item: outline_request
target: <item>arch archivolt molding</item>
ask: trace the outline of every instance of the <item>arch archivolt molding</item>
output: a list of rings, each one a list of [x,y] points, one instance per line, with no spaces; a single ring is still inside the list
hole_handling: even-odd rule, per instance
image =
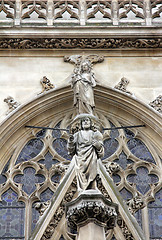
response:
[[[1,184],[0,192],[0,196],[11,187],[18,195],[18,199],[26,204],[30,202],[31,207],[34,202],[39,201],[42,193],[48,188],[54,193],[56,192],[60,182],[64,177],[70,163],[70,159],[65,159],[64,155],[61,155],[54,149],[53,144],[57,137],[49,129],[42,137],[36,137],[40,130],[34,129],[33,130],[25,128],[25,125],[42,126],[54,127],[60,122],[59,128],[67,128],[73,116],[72,97],[72,93],[70,87],[65,87],[61,89],[52,90],[47,93],[43,94],[25,105],[21,106],[11,114],[9,118],[1,124],[0,132],[2,139],[0,145],[0,159],[2,168],[1,172],[9,159],[10,159],[8,170],[4,175],[7,179],[5,183]],[[146,124],[146,128],[132,129],[131,131],[134,136],[133,138],[143,142],[146,146],[153,158],[155,162],[148,162],[138,157],[132,153],[128,146],[129,141],[123,129],[118,130],[118,135],[114,137],[114,141],[119,145],[110,156],[107,155],[102,161],[108,174],[112,177],[116,174],[121,180],[115,184],[119,192],[124,188],[128,191],[132,193],[132,202],[125,202],[133,215],[138,209],[146,206],[149,202],[154,200],[155,194],[161,188],[161,164],[160,157],[161,151],[160,146],[161,142],[160,129],[160,123],[161,119],[160,115],[150,108],[128,95],[112,89],[100,86],[97,86],[95,91],[96,107],[96,111],[103,127],[111,127],[111,124],[118,127],[128,125]],[[158,182],[149,185],[149,191],[145,194],[141,194],[135,183],[131,183],[127,180],[129,175],[137,175],[137,169],[142,167],[148,170],[148,175],[156,175]],[[28,194],[24,191],[22,183],[15,181],[15,176],[24,176],[24,170],[28,168],[32,168],[36,175],[40,175],[44,179],[43,183],[38,181],[32,194]],[[37,138],[42,142],[43,146],[37,155],[30,159],[24,162],[16,162],[27,143]],[[125,154],[126,158],[133,162],[128,164],[124,170],[115,160],[120,159],[121,154]],[[51,155],[53,160],[57,160],[56,164],[50,164],[49,170],[41,161],[46,158],[47,154]],[[106,130],[103,134],[103,138],[105,142],[111,138],[111,132]],[[68,135],[66,131],[61,131],[61,138],[64,142],[68,139]],[[31,224],[27,223],[30,225],[26,231],[27,240],[31,231]],[[132,204],[140,199],[140,204],[133,209]],[[31,221],[31,214],[26,211],[27,221]],[[75,190],[70,193],[70,199],[74,198]],[[42,237],[43,229],[39,234],[40,239],[47,239]],[[67,193],[67,186],[63,186],[63,192]],[[59,223],[63,217],[63,213],[56,227],[61,225]],[[52,214],[57,214],[56,208]],[[108,236],[113,235],[113,233],[108,233]],[[52,215],[48,221],[49,225]],[[71,239],[69,234],[67,238]],[[105,185],[106,192],[108,190]],[[65,236],[65,228],[63,231]]]

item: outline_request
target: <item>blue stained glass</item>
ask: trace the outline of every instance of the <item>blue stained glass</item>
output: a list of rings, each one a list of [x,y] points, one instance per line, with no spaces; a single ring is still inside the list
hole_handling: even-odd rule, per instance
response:
[[[116,174],[113,174],[112,176],[113,180],[115,183],[119,183],[121,180],[120,176]]]
[[[119,159],[116,159],[115,162],[116,162],[125,170],[127,167],[127,165],[133,163],[133,161],[128,159],[127,158],[126,154],[123,152],[119,155]]]
[[[116,128],[115,130],[111,130],[110,135],[111,138],[113,139],[118,137],[119,136],[119,132]],[[110,126],[113,128],[116,127],[113,123],[109,121],[110,122]]]
[[[144,167],[139,167],[136,172],[138,173],[136,174],[130,174],[127,178],[128,181],[132,183],[135,183],[136,185],[137,190],[143,194],[144,194],[150,190],[149,182],[150,183],[154,183],[158,182],[158,177],[156,175],[150,174],[148,176],[148,169]]]
[[[60,139],[55,139],[53,142],[53,147],[58,154],[64,158],[68,160],[71,160],[71,158],[69,154],[68,155],[67,146],[67,141],[65,139],[59,138]]]
[[[24,228],[25,208],[25,204],[22,202],[17,202],[18,198],[17,194],[10,188],[9,190],[2,194],[2,200],[0,203],[0,239],[4,239],[3,240],[6,238],[11,239],[15,238],[19,239],[23,239],[24,237]]]
[[[39,154],[43,148],[44,144],[43,143],[40,139],[31,139],[24,147],[20,153],[16,162],[16,164],[26,161],[27,161],[33,158]]]
[[[123,188],[120,192],[120,193],[124,200],[132,199],[133,196],[132,193],[131,193],[125,188]]]
[[[117,149],[119,145],[118,141],[114,139],[106,139],[104,142],[104,152],[105,150],[104,157],[101,159],[105,159],[109,157],[116,152]]]
[[[40,194],[40,202],[45,202],[51,199],[54,193],[53,191],[52,191],[48,188]],[[39,219],[40,214],[39,213],[35,208],[35,202],[32,207],[32,231],[33,231],[35,227],[37,222]]]
[[[43,202],[47,201],[51,199],[54,193],[55,192],[51,191],[48,187],[46,190],[41,193],[40,198],[41,203],[43,200]]]
[[[149,224],[151,240],[153,238],[157,238],[162,239],[162,189],[156,193],[155,196],[155,201],[148,204]]]
[[[130,139],[134,138],[135,134],[133,132],[126,128],[125,130],[124,128],[125,136],[129,139]]]
[[[37,133],[36,136],[38,138],[44,138],[46,133],[46,131],[47,130],[43,129]]]
[[[53,164],[59,163],[59,161],[55,159],[53,159],[53,157],[50,152],[47,152],[45,156],[44,157],[45,159],[40,160],[39,163],[41,163],[45,164],[45,165],[48,170],[52,167],[52,163]]]
[[[142,160],[144,160],[150,162],[155,163],[155,162],[151,154],[146,146],[141,140],[135,138],[130,140],[129,140],[127,144],[129,149],[132,153],[133,154],[138,158]]]
[[[35,169],[34,169],[30,167],[24,169],[24,175],[16,175],[14,178],[14,180],[15,182],[23,184],[23,185],[22,189],[29,195],[35,191],[36,187],[35,183],[41,183],[45,181],[45,177],[44,176],[39,174],[35,175]]]
[[[134,215],[137,221],[141,228],[142,228],[142,216],[141,209],[137,211]]]
[[[59,130],[54,130],[53,129],[52,134],[53,138],[57,138],[56,139],[61,137],[61,131]],[[59,129],[60,127],[61,121],[53,128],[58,128]]]
[[[1,175],[0,176],[0,184],[1,184],[5,183],[7,178],[5,176]]]

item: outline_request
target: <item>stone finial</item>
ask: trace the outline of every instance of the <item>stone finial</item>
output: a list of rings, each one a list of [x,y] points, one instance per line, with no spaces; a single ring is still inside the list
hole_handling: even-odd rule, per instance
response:
[[[46,91],[48,91],[54,88],[54,86],[46,76],[45,76],[41,79],[40,83],[42,84],[42,93]]]
[[[131,96],[132,94],[132,93],[126,90],[128,83],[129,85],[129,80],[127,78],[123,77],[122,79],[121,77],[121,80],[114,88],[126,93],[130,94]]]
[[[9,109],[6,114],[6,115],[13,111],[14,110],[19,106],[20,106],[20,102],[19,104],[16,100],[15,101],[13,97],[9,96],[8,97],[4,99],[4,103],[5,101],[8,105]]]
[[[162,95],[159,95],[155,100],[149,103],[150,106],[154,108],[154,109],[160,113],[162,113]]]

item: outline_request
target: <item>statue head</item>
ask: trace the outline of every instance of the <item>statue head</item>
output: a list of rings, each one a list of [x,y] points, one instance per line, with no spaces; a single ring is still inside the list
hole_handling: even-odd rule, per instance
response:
[[[91,119],[88,117],[84,117],[86,118],[81,119],[81,128],[82,130],[86,130],[91,129],[92,125]]]
[[[82,62],[81,65],[81,72],[90,72],[91,70],[91,63],[87,60],[86,60]]]

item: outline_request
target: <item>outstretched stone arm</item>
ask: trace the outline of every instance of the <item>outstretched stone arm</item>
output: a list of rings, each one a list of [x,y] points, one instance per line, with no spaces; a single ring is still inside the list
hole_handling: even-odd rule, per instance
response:
[[[69,155],[73,155],[72,156],[75,154],[76,150],[76,143],[75,143],[73,134],[70,134],[67,145],[67,147]]]

